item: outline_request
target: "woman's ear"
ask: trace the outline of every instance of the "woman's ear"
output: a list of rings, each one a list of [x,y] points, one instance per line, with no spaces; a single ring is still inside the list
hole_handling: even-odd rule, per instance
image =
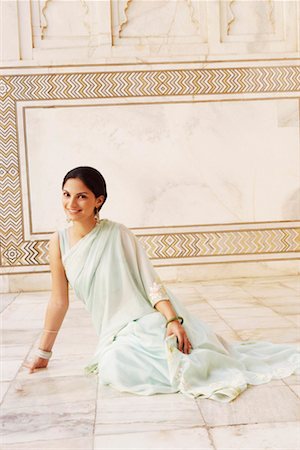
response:
[[[97,203],[96,205],[98,209],[104,202],[105,198],[105,197],[102,195],[98,197],[97,199]]]

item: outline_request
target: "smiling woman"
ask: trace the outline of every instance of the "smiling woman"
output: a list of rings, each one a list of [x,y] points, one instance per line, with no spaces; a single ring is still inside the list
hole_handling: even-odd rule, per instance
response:
[[[256,341],[237,342],[230,344],[212,331],[211,327],[190,313],[169,289],[165,288],[137,237],[125,225],[106,219],[99,219],[99,212],[107,198],[106,184],[102,175],[94,168],[82,166],[67,172],[62,184],[62,204],[68,219],[73,222],[71,227],[58,230],[51,236],[49,251],[52,280],[52,293],[45,319],[45,328],[35,360],[26,366],[32,371],[47,366],[56,336],[68,307],[68,282],[72,286],[77,296],[91,315],[92,321],[99,340],[93,357],[85,368],[85,373],[98,373],[100,384],[109,385],[116,389],[142,395],[180,392],[189,397],[204,397],[223,402],[231,401],[247,388],[248,384],[264,384],[275,378],[283,378],[300,371],[300,354],[293,345]]]

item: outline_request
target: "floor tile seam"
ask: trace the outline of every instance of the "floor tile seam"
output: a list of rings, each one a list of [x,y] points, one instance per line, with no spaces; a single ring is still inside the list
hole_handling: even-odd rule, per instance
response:
[[[120,432],[116,433],[108,432],[100,433],[96,432],[93,436],[107,436],[114,435],[112,436],[127,434],[133,434],[131,435],[142,433],[150,433],[162,431],[169,431],[171,432],[181,430],[191,430],[200,428],[201,429],[207,429],[206,425],[193,425],[189,426],[179,426],[175,428],[160,429],[140,430],[128,430],[124,432]],[[113,423],[109,425],[115,425],[114,423]],[[119,422],[117,425],[120,425]],[[103,424],[106,425],[108,424]]]
[[[199,411],[201,415],[203,421],[205,425],[205,429],[206,429],[209,441],[211,445],[214,450],[217,450],[216,446],[215,446],[213,438],[210,431],[210,428],[206,422],[203,414],[201,409],[200,402],[195,399],[196,404]]]
[[[32,350],[34,344],[30,344],[32,345],[29,348],[29,349],[25,355],[21,363],[16,372],[14,377],[10,380],[9,379],[10,384],[15,383],[13,382],[18,381],[17,379],[18,375],[24,364],[27,361],[28,357],[28,356]],[[10,390],[10,386],[6,391],[6,392],[3,397],[1,402],[0,403],[3,407],[4,402],[8,392]]]
[[[273,310],[272,307],[264,305],[261,305],[267,308],[272,310],[276,315],[277,316],[276,319],[279,318],[283,318],[280,314]],[[260,297],[255,296],[257,295],[252,295],[252,296],[255,300],[259,302],[260,301]],[[290,324],[295,325],[291,320],[284,318],[284,320],[287,320]],[[230,326],[227,322],[226,319],[223,319],[226,323]],[[264,318],[264,316],[258,316],[256,317],[260,317]],[[235,329],[232,330],[235,331]],[[280,327],[283,328],[285,327]],[[271,328],[273,328],[272,326]],[[275,320],[275,317],[274,318]]]
[[[300,406],[300,398],[298,394],[297,396],[297,394],[291,387],[291,385],[290,385],[286,383],[285,383],[290,390],[295,397],[296,395],[296,399],[297,399],[299,403],[299,408]]]
[[[298,295],[299,293],[296,289],[289,287],[291,286],[283,285],[285,284],[281,281],[279,281],[279,284],[286,289],[287,288],[292,290],[292,291],[297,293]],[[297,276],[294,277],[296,278],[297,280],[300,274]]]
[[[297,425],[298,428],[299,424],[299,420],[280,420],[276,419],[276,421],[272,421],[252,422],[244,422],[238,423],[224,424],[208,425],[209,429],[213,430],[216,429],[231,427],[241,426],[243,427],[255,425],[259,425],[276,424],[284,424],[288,423]]]
[[[3,313],[6,311],[9,306],[13,304],[18,297],[20,293],[19,291],[17,294],[16,292],[16,295],[4,308],[1,312],[0,314],[0,318],[2,318]]]
[[[256,422],[246,422],[226,424],[221,424],[211,425],[207,424],[201,425],[195,425],[179,427],[175,429],[171,428],[169,429],[165,429],[162,431],[171,431],[169,432],[180,430],[202,429],[209,430],[232,427],[238,427],[242,426],[243,427],[257,425],[280,424],[284,424],[288,423],[297,425],[298,428],[300,422],[296,420],[287,420],[277,420],[273,422],[268,421]],[[143,434],[157,432],[162,430],[158,430],[152,429],[154,430],[128,430],[124,432],[116,433],[108,432],[102,433],[96,432],[93,436],[104,436],[130,434],[135,435],[133,434],[138,434],[142,432]],[[108,424],[103,424],[106,425]]]
[[[265,306],[268,308],[278,315],[280,317],[284,316],[284,319],[289,321],[292,325],[295,325],[295,323],[290,320],[291,319],[286,318],[286,315],[282,313],[278,313],[277,311],[272,308],[274,308],[274,305],[270,305],[272,306]],[[292,315],[297,315],[298,313],[294,313],[296,314],[289,314]],[[299,313],[300,315],[300,307],[299,309]],[[277,306],[281,306],[281,305],[277,305]],[[282,306],[286,306],[284,305],[282,305]],[[276,304],[275,306],[276,308]]]
[[[210,305],[214,310],[218,317],[225,322],[228,327],[229,327],[231,331],[237,334],[234,328],[222,317],[214,307],[215,306]],[[222,334],[220,333],[215,333],[218,334]],[[242,338],[238,335],[240,338],[240,339]],[[214,328],[213,325],[212,328]]]

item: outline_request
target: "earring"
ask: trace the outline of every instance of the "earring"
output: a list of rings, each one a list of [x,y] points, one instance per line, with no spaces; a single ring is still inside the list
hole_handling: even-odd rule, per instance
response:
[[[95,213],[95,217],[94,215],[96,222],[96,223],[100,223],[99,212],[95,206],[95,211],[94,209]]]

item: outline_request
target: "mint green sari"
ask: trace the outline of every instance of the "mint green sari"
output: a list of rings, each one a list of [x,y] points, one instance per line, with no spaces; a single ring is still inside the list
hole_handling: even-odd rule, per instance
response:
[[[180,392],[189,397],[202,397],[224,402],[231,401],[247,388],[248,384],[257,385],[300,372],[300,353],[293,344],[276,344],[271,342],[250,340],[242,342],[229,343],[215,333],[208,324],[193,316],[170,290],[164,286],[137,237],[125,225],[103,218],[91,231],[70,248],[68,243],[67,228],[59,230],[61,254],[67,277],[78,299],[82,301],[90,314],[96,332],[99,338],[94,354],[85,368],[85,374],[97,374],[101,385],[109,385],[117,390],[142,395]],[[174,334],[166,338],[165,317],[154,307],[159,300],[169,300],[178,315],[184,318],[184,327],[193,348],[190,354],[185,354],[177,349],[177,339]]]

